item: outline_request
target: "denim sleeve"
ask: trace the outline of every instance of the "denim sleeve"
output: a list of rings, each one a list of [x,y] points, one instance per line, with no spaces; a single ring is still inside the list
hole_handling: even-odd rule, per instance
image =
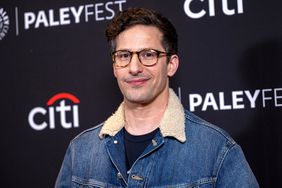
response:
[[[71,145],[70,144],[67,150],[61,167],[60,171],[56,180],[55,187],[56,188],[67,188],[71,187],[72,169]]]
[[[235,144],[228,150],[227,151],[218,172],[216,187],[219,188],[259,188],[258,182],[257,181],[247,161],[246,160],[242,150],[240,146],[236,144]]]

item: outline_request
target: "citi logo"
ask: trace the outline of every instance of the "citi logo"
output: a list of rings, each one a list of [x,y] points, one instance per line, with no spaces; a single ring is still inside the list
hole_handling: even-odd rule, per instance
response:
[[[193,19],[198,19],[203,17],[208,14],[211,18],[212,17],[216,15],[216,10],[218,13],[219,8],[215,6],[215,0],[185,0],[184,5],[184,10],[187,16]],[[235,0],[237,2],[235,3],[234,1],[232,2],[229,0],[221,0],[221,11],[225,14],[223,15],[231,16],[237,14],[243,14],[243,0]],[[234,8],[234,2],[236,5]],[[208,7],[208,9],[206,8],[204,7]]]
[[[43,130],[47,128],[51,129],[55,129],[58,126],[60,126],[66,129],[75,128],[79,127],[79,118],[78,105],[80,102],[78,98],[73,95],[69,93],[58,93],[49,99],[46,107],[36,107],[32,109],[29,113],[28,117],[28,121],[31,128],[37,131],[39,131]],[[71,105],[67,105],[66,101],[70,101],[67,103],[71,103]],[[57,122],[59,125],[56,125]]]
[[[0,40],[2,40],[4,38],[8,31],[9,27],[9,18],[7,14],[2,7],[1,9],[0,7]]]

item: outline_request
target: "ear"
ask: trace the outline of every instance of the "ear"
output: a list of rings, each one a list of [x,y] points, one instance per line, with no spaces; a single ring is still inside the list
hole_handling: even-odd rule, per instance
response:
[[[174,54],[176,55],[173,55],[171,56],[167,66],[167,75],[170,77],[172,77],[176,72],[178,68],[179,64],[179,59],[178,55]]]

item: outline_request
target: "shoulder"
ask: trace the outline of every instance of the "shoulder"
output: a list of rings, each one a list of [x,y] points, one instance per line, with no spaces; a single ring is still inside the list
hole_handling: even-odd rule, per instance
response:
[[[190,151],[189,155],[192,155],[193,159],[197,159],[197,161],[200,161],[202,166],[207,166],[211,165],[213,170],[213,174],[217,179],[217,185],[225,187],[228,182],[234,187],[259,187],[257,183],[256,179],[251,170],[241,148],[232,138],[227,132],[217,126],[210,123],[187,111],[185,111],[186,126],[187,142],[187,146],[190,146]]]
[[[229,148],[237,144],[234,140],[226,131],[219,127],[206,121],[194,114],[186,110],[185,114],[186,134],[188,139],[196,139],[199,141],[208,142],[212,142],[227,146]]]
[[[71,144],[77,145],[81,145],[90,144],[94,142],[96,142],[100,140],[99,135],[99,133],[104,123],[101,123],[91,128],[87,129],[80,133],[74,138],[72,139]]]
[[[206,121],[197,116],[191,112],[185,111],[185,117],[186,121],[185,124],[186,124],[185,128],[187,140],[186,144],[193,153],[194,158],[198,158],[201,161],[209,161],[206,165],[208,165],[210,161],[214,165],[213,171],[214,169],[214,174],[217,174],[222,164],[226,157],[234,159],[235,155],[241,159],[244,159],[244,156],[242,154],[241,148],[228,133],[221,128]],[[236,152],[229,152],[232,151],[236,151],[240,153],[240,155],[237,155]]]

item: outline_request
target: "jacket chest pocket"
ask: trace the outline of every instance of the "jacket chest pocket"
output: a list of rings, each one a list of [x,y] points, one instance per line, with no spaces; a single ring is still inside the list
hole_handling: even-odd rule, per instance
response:
[[[173,185],[163,186],[156,186],[159,188],[214,188],[215,186],[216,178],[210,177],[212,178],[204,178],[200,179],[197,181],[190,183],[182,183]]]
[[[215,187],[214,184],[203,184],[195,185],[197,184],[192,185],[188,185],[187,183],[187,185],[183,184],[184,185],[175,185],[169,186],[157,187],[160,188],[213,188]]]
[[[119,186],[117,186],[106,183],[92,179],[84,179],[74,176],[72,178],[72,188],[119,188]]]

